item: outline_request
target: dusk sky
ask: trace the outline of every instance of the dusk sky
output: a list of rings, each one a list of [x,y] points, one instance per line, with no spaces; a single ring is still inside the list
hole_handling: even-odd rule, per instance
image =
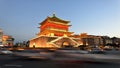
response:
[[[112,37],[117,36],[115,37],[120,37],[120,0],[0,0],[0,28],[3,30],[4,34],[13,36],[15,39],[15,41],[25,41],[30,39],[36,36],[36,35],[39,31],[40,30],[36,27],[40,27],[38,23],[42,22],[47,16],[52,16],[53,13],[55,13],[57,17],[65,20],[69,20],[71,25],[72,25],[69,30],[70,31],[75,33],[73,34],[79,34],[84,32],[90,34],[88,35],[93,35],[108,36]]]

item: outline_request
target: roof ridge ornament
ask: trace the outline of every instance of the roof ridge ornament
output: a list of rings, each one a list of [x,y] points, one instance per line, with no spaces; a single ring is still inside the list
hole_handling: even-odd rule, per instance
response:
[[[53,17],[56,17],[55,12],[53,12]]]

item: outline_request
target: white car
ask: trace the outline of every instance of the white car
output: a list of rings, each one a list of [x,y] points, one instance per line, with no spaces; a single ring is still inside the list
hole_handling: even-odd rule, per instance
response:
[[[0,54],[12,54],[13,52],[6,49],[0,49]]]

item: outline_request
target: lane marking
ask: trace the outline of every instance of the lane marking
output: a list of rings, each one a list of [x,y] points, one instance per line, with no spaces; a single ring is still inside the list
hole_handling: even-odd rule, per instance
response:
[[[11,64],[6,64],[3,66],[10,67],[22,67],[23,65]]]

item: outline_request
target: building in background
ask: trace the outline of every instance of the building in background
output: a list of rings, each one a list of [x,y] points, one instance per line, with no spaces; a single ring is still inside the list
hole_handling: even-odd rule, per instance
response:
[[[14,38],[11,36],[7,35],[3,35],[2,40],[2,44],[5,46],[13,46],[14,42]]]
[[[2,43],[3,32],[1,28],[0,30],[0,46],[3,46]]]
[[[83,45],[87,45],[91,47],[97,47],[103,45],[102,37],[101,36],[89,35],[86,33],[81,33],[80,36],[81,40],[82,38]]]
[[[0,46],[13,46],[14,44],[14,38],[13,37],[8,35],[4,35],[3,31],[2,30],[1,28],[0,31]]]
[[[112,39],[108,36],[102,36],[103,41],[103,45],[112,44],[113,44]]]

